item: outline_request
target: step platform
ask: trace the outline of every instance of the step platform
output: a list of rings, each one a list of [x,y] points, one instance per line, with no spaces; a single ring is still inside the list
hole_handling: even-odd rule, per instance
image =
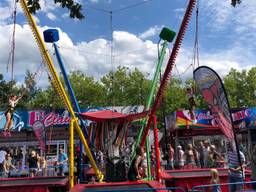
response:
[[[85,184],[81,184],[75,185],[71,191],[72,192],[104,192],[110,192],[120,191],[125,192],[136,191],[136,188],[138,191],[149,192],[153,192],[151,191],[158,192],[166,192],[169,190],[162,190],[167,187],[156,181],[138,181],[132,182],[126,181],[128,182],[119,182],[105,183]]]
[[[5,191],[11,192],[15,192],[19,191],[24,192],[57,192],[55,191],[62,192],[67,192],[68,190],[69,183],[68,181],[68,177],[35,177],[31,178],[12,178],[0,179],[0,192],[7,192]]]

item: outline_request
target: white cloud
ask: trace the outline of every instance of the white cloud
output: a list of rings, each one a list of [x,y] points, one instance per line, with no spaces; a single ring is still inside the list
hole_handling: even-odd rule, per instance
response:
[[[242,1],[242,3],[238,5],[234,8],[231,6],[229,1],[224,1],[208,0],[206,1],[202,1],[201,6],[201,12],[200,14],[205,16],[201,19],[207,23],[207,27],[217,31],[235,29],[231,32],[235,34],[237,33],[240,34],[254,30],[253,31],[253,34],[256,28],[256,12],[254,11],[256,7],[256,1],[254,0],[250,0]]]
[[[47,13],[47,12],[52,11],[58,8],[60,6],[55,6],[57,5],[53,2],[55,1],[44,0],[40,0],[40,4],[41,8],[40,11]]]
[[[151,78],[154,73],[157,61],[157,46],[150,40],[145,41],[133,34],[122,31],[114,31],[113,36],[113,63],[110,62],[110,43],[108,40],[101,38],[86,42],[85,41],[75,44],[66,33],[60,30],[60,40],[58,43],[60,49],[59,49],[68,72],[75,70],[80,70],[86,74],[94,77],[98,79],[110,71],[117,68],[117,66],[126,66],[132,69],[137,68],[146,74],[149,73]],[[16,79],[23,81],[26,70],[28,69],[35,72],[41,62],[41,57],[28,25],[18,26],[17,24],[15,61],[14,70]],[[251,67],[255,59],[254,54],[235,46],[233,49],[225,51],[221,51],[214,53],[200,53],[200,64],[211,67],[221,75],[226,75],[232,67],[238,70]],[[188,66],[191,64],[193,50],[188,47],[182,47],[178,55],[176,64],[179,72],[182,78],[192,77],[192,68]],[[6,67],[10,43],[7,38],[4,38],[6,33],[11,34],[12,25],[8,25],[4,26],[0,26],[0,39],[4,40],[0,43],[0,50],[2,54],[0,56],[0,62],[3,63],[0,67],[0,71],[5,71]],[[41,86],[45,86],[47,82],[46,72],[44,71],[42,76],[39,81]],[[51,45],[47,44],[56,65],[57,63],[54,57]],[[167,54],[163,69],[164,69],[169,55]],[[172,75],[177,75],[176,69],[173,69]],[[49,27],[39,28],[41,32]],[[248,58],[245,61],[244,57]]]
[[[88,0],[93,3],[98,3],[99,0]]]
[[[3,21],[11,17],[11,12],[9,7],[0,7],[0,21]]]
[[[0,10],[0,24],[4,24],[12,22],[12,17],[14,9],[14,1],[12,0],[4,0],[3,3],[7,4],[4,6],[1,5]],[[46,15],[49,19],[54,20],[56,19],[56,16],[51,12],[49,11],[53,11],[58,8],[60,7],[55,5],[57,4],[54,4],[54,1],[40,0],[40,4],[41,8],[39,11],[40,12],[46,13]],[[19,14],[23,14],[23,12],[21,8],[19,3],[17,3],[17,15]],[[38,24],[40,22],[38,18],[35,15],[35,18]]]
[[[12,0],[6,0],[5,3],[6,3],[4,7],[3,4],[0,8],[0,24],[2,24],[6,23],[6,22],[11,20],[12,18],[13,13],[14,9],[14,5]]]
[[[88,0],[92,3],[99,3],[101,1],[99,0]],[[111,0],[100,0],[106,2],[107,3],[111,3],[113,1]]]
[[[174,10],[175,16],[177,19],[182,20],[185,10],[184,8],[178,8]]]
[[[80,70],[86,74],[93,76],[98,79],[110,71],[117,68],[117,66],[126,66],[132,69],[137,68],[145,73],[150,73],[152,78],[157,62],[157,48],[156,44],[149,40],[144,40],[159,33],[161,27],[155,26],[137,36],[125,31],[113,31],[113,63],[111,63],[110,52],[110,41],[103,38],[94,39],[88,42],[84,41],[75,44],[70,38],[68,34],[60,30],[60,40],[58,43],[64,62],[68,72],[75,70]],[[236,38],[243,41],[239,42],[235,39],[229,49],[220,48],[214,52],[200,52],[200,64],[211,67],[222,75],[226,75],[231,68],[240,69],[248,69],[255,64],[255,55],[248,42],[248,38],[246,44],[241,43],[246,41],[248,35],[247,31],[255,28],[256,22],[253,16],[255,13],[251,10],[246,17],[242,17],[241,13],[245,14],[244,10],[240,13],[236,12],[241,18],[239,19],[233,12],[236,8],[228,7],[232,10],[221,10],[221,6],[231,6],[222,2],[219,4],[214,0],[202,1],[206,6],[203,11],[208,11],[206,17],[211,19],[207,22],[213,30],[223,30],[228,25],[234,24],[234,34],[240,34],[244,33],[244,36],[239,36]],[[41,62],[41,58],[36,44],[28,25],[17,25],[16,30],[15,74],[16,79],[23,81],[26,70],[35,71]],[[178,70],[182,78],[192,77],[191,59],[193,51],[191,47],[182,46],[176,62]],[[0,61],[3,65],[0,65],[0,71],[5,73],[10,43],[5,34],[11,34],[12,25],[8,25],[3,22],[0,26],[0,37],[1,41],[0,46]],[[46,0],[44,0],[42,11],[46,13],[51,14],[55,6],[45,4]],[[39,82],[41,86],[45,86],[47,82],[46,72],[44,71],[42,76]],[[8,12],[0,12],[4,20],[8,18]],[[248,5],[247,1],[243,1],[243,3],[237,7]],[[47,46],[52,54],[52,48],[49,43]],[[48,27],[39,27],[41,32]],[[172,75],[178,75],[174,68]],[[176,10],[178,14],[185,10]],[[164,65],[165,67],[168,57],[168,53]],[[244,7],[247,11],[252,8]],[[55,58],[53,63],[57,64]],[[214,14],[210,14],[213,9]],[[220,25],[223,29],[217,27]],[[217,20],[213,20],[214,16]],[[231,21],[228,20],[231,16]],[[220,12],[220,15],[216,14]]]
[[[152,68],[155,64],[157,55],[156,49],[156,45],[150,41],[144,41],[134,35],[127,32],[118,31],[114,31],[113,36],[113,43],[114,47],[113,58],[113,63],[110,62],[110,42],[105,39],[97,39],[87,42],[84,41],[77,44],[74,44],[67,34],[60,30],[60,40],[58,43],[64,62],[68,72],[75,70],[80,70],[86,74],[93,76],[98,79],[113,69],[115,69],[120,65],[129,67],[133,69],[136,67],[144,72],[151,72]],[[15,78],[20,81],[24,81],[24,76],[27,69],[31,70],[33,73],[37,69],[41,62],[41,58],[36,44],[28,25],[22,25],[24,26],[17,25],[15,58],[14,71]],[[6,33],[11,34],[12,27],[10,24],[5,26],[0,26],[0,38],[4,40],[0,43],[0,50],[2,54],[0,56],[0,62],[4,64],[0,66],[0,71],[6,71],[6,63],[8,56],[10,42],[4,37]],[[45,86],[45,79],[41,79],[39,82],[41,86]],[[47,46],[52,54],[52,48],[49,43]],[[48,27],[39,28],[40,32],[41,32]],[[7,79],[10,74],[6,77]]]
[[[56,16],[51,12],[48,12],[47,15],[48,18],[53,21],[56,20]]]
[[[226,50],[219,50],[218,52],[208,53],[204,52],[200,54],[200,60],[199,62],[200,66],[207,66],[212,68],[213,69],[222,77],[228,74],[229,73],[231,68],[233,68],[239,71],[240,71],[244,69],[248,70],[249,69],[254,65],[255,61],[255,56],[252,52],[245,49],[241,49],[240,47],[233,47],[232,49]],[[186,47],[181,49],[178,55],[176,65],[178,69],[178,73],[176,69],[174,69],[174,76],[178,76],[180,75],[183,80],[187,78],[192,78],[193,76],[193,67],[190,65],[192,64],[193,50],[190,48]],[[196,64],[195,69],[197,66]]]
[[[144,39],[146,39],[156,35],[157,33],[158,35],[162,28],[163,27],[158,26],[154,25],[156,26],[151,27],[146,31],[140,34],[139,33],[139,38]]]
[[[69,18],[69,13],[64,13],[64,15],[63,13],[61,17],[65,19],[65,18]]]

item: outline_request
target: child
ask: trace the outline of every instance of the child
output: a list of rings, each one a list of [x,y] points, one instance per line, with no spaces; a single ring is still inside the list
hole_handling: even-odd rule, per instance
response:
[[[210,184],[219,184],[220,180],[219,178],[217,169],[212,169],[210,170],[211,178]],[[212,186],[210,191],[213,192],[221,192],[221,190],[220,186]]]
[[[187,90],[187,94],[189,106],[189,113],[193,124],[197,123],[196,122],[196,118],[195,111],[196,104],[194,99],[193,90],[190,88],[185,89]]]
[[[18,97],[15,95],[10,95],[8,99],[9,99],[8,108],[6,112],[5,111],[6,122],[4,128],[4,130],[3,135],[6,136],[11,136],[10,130],[11,126],[11,122],[13,114],[15,110],[15,108],[18,102],[21,98],[22,97]]]

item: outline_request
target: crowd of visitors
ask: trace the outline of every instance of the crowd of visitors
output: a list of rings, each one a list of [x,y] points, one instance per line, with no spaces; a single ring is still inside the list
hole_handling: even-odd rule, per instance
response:
[[[173,145],[168,144],[168,148],[167,153],[165,157],[165,159],[167,162],[167,168],[170,169],[182,169],[203,168],[220,168],[225,166],[225,154],[221,151],[217,151],[216,146],[212,144],[210,144],[208,140],[203,141],[205,142],[199,142],[199,146],[194,146],[191,144],[187,144],[187,146],[183,147],[180,145],[177,146],[175,150],[172,146]]]
[[[189,143],[182,143],[174,147],[169,143],[166,150],[159,149],[161,159],[160,160],[162,169],[180,169],[178,170],[186,169],[209,168],[209,174],[211,177],[210,184],[217,184],[220,182],[217,169],[215,168],[228,168],[228,183],[241,182],[244,180],[244,168],[249,164],[252,171],[251,181],[256,181],[256,144],[252,147],[251,152],[244,154],[243,147],[239,147],[239,156],[233,143],[228,143],[227,148],[224,149],[217,145],[217,146],[207,140],[198,142],[196,145]],[[26,175],[31,177],[38,176],[48,176],[49,165],[44,156],[39,154],[36,150],[32,150],[27,154],[23,154],[23,150],[17,150],[14,154],[14,151],[3,148],[0,149],[0,161],[1,177],[11,177],[17,173],[21,173],[27,170]],[[120,159],[124,160],[126,164],[126,170],[128,179],[132,181],[143,179],[148,177],[147,173],[148,169],[148,159],[146,155],[145,148],[141,147],[136,150],[136,155],[134,159],[131,159],[133,148],[133,142],[130,145],[124,146],[120,149]],[[54,170],[54,175],[65,176],[65,171],[64,170],[69,160],[67,155],[61,147],[60,147],[57,159],[53,166]],[[95,149],[94,154],[97,164],[103,171],[105,169],[107,153]],[[155,151],[154,146],[151,146],[150,151],[150,158],[152,176],[154,177],[155,159]],[[236,191],[241,189],[242,185],[237,184],[229,186],[229,191]],[[83,156],[81,163],[89,166],[90,162],[86,155],[82,152]],[[78,157],[81,151],[77,150],[76,151],[75,157],[77,165],[80,162]],[[211,191],[220,192],[220,187],[213,187]],[[24,157],[25,155],[25,167],[24,164]],[[96,179],[92,178],[91,182]],[[256,189],[256,185],[252,186]]]
[[[57,175],[64,176],[64,166],[69,163],[68,162],[68,158],[67,156],[61,148],[59,151],[59,155],[54,165],[50,166],[49,165],[46,160],[44,156],[45,155],[39,155],[39,153],[34,150],[30,151],[29,153],[23,154],[23,153],[22,150],[16,151],[14,154],[14,151],[7,148],[1,148],[0,151],[0,177],[20,177],[27,176],[31,177],[38,176],[50,176]],[[49,173],[49,169],[52,169],[51,173]],[[23,158],[23,155],[24,155],[25,158]]]

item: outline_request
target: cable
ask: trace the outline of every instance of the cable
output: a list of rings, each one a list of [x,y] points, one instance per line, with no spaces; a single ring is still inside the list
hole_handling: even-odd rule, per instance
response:
[[[160,38],[157,44],[157,49],[158,59],[159,61],[160,56],[159,47],[160,41],[161,43],[161,38]]]
[[[111,10],[109,10],[105,9],[92,6],[88,5],[84,7],[87,8],[102,12],[108,13],[112,12],[113,13],[119,12],[129,9],[139,6],[140,6],[149,2],[149,1],[153,1],[151,0],[143,0],[143,1],[127,6],[122,8]]]
[[[23,97],[26,93],[28,88],[29,90],[33,85],[33,81],[36,82],[36,81],[35,79],[40,77],[43,67],[44,65],[42,60],[40,64],[38,67],[35,72],[28,77],[27,82],[26,81],[27,86],[21,93],[21,97]]]
[[[173,28],[173,30],[176,26],[178,22],[178,18],[176,18],[172,24]],[[186,7],[187,3],[188,5],[188,1],[189,0],[185,1],[183,6],[181,7]]]
[[[140,2],[126,7],[118,9],[113,10],[113,12],[116,12],[114,13],[119,12],[129,9],[139,6],[140,6],[149,2],[149,1],[153,1],[151,0],[144,0]]]
[[[14,61],[15,57],[14,59],[15,53],[15,38],[16,28],[16,24],[17,8],[17,2],[18,1],[14,0],[14,4],[13,19],[13,31],[11,39],[11,48],[8,59],[7,66],[7,73],[9,69],[9,65],[11,64],[11,80],[14,80]]]
[[[193,70],[195,69],[196,62],[197,63],[197,67],[199,67],[199,44],[198,46],[199,42],[198,44],[199,38],[198,39],[199,33],[199,31],[198,33],[199,29],[199,0],[197,1],[196,16],[196,30],[195,35],[194,50],[194,55]]]

